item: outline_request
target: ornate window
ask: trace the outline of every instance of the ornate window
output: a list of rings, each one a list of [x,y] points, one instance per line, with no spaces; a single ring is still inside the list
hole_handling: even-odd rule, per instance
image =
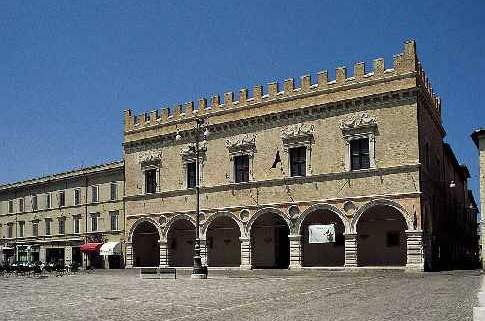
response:
[[[51,223],[52,219],[50,218],[46,218],[45,221],[45,235],[51,235]]]
[[[91,232],[95,232],[98,231],[98,223],[99,213],[91,213]]]
[[[38,220],[34,220],[36,221],[32,221],[32,236],[37,237],[39,232],[39,225]]]
[[[31,199],[32,201],[32,211],[37,211],[38,209],[38,200],[37,195],[32,195]]]
[[[288,169],[290,176],[304,176],[312,174],[311,159],[312,145],[314,142],[314,126],[309,124],[302,123],[296,124],[286,127],[281,130],[281,136],[283,143],[284,150],[287,155],[288,161]]]
[[[143,193],[147,194],[151,193],[155,193],[159,192],[160,188],[160,165],[162,157],[162,152],[159,150],[148,150],[138,154],[138,160],[140,164],[143,175]]]
[[[305,146],[302,146],[298,147],[294,147],[289,149],[290,176],[292,177],[299,176],[306,176],[306,159],[307,147]]]
[[[75,234],[79,234],[80,232],[80,224],[81,216],[79,215],[74,215],[73,218],[73,233]]]
[[[111,211],[109,212],[110,216],[110,227],[111,231],[118,231],[119,229],[118,223],[119,219],[119,215],[118,211]]]
[[[59,191],[58,193],[59,203],[59,207],[62,207],[66,205],[65,202],[65,192],[63,191]]]
[[[186,162],[186,180],[187,188],[194,188],[196,185],[196,177],[197,173],[196,168],[196,161]]]
[[[7,238],[13,238],[13,223],[8,223],[7,226]]]
[[[91,186],[91,201],[92,203],[96,203],[99,202],[99,186],[95,185]]]
[[[361,138],[355,139],[350,141],[351,168],[351,170],[367,169],[370,167],[369,152],[369,138]]]
[[[78,188],[77,187],[74,191],[74,205],[80,205],[81,201],[81,190]]]
[[[249,156],[247,155],[238,155],[234,157],[234,171],[235,181],[236,183],[247,182],[249,181]]]
[[[118,184],[115,182],[111,182],[110,185],[110,200],[117,200],[118,198]]]
[[[46,194],[46,207],[47,209],[51,209],[52,207],[52,199],[51,194],[52,193],[48,192]]]
[[[65,234],[65,217],[60,217],[58,220],[58,234]]]
[[[254,135],[245,134],[243,135],[236,136],[226,140],[226,148],[228,149],[232,171],[231,181],[237,183],[249,182],[254,179],[253,174],[254,155],[256,151],[256,136]]]
[[[346,145],[345,162],[345,169],[348,171],[360,170],[372,168],[376,168],[375,149],[375,138],[377,131],[377,123],[375,118],[364,113],[347,119],[343,121],[340,125]]]
[[[19,228],[19,237],[24,237],[24,229],[25,223],[24,221],[20,221],[18,222]]]
[[[183,166],[183,171],[182,175],[184,178],[185,185],[184,188],[194,188],[196,185],[196,143],[190,143],[182,148],[180,154],[182,158]],[[206,141],[199,142],[199,184],[201,184],[204,162],[206,156],[207,146]]]

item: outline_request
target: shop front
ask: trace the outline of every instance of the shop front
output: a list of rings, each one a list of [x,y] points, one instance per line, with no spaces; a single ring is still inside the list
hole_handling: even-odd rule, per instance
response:
[[[91,268],[102,268],[103,266],[103,262],[99,252],[101,247],[103,243],[94,242],[92,243],[85,243],[80,246],[80,250],[83,254],[84,259],[83,260],[83,266],[88,269]]]
[[[123,262],[122,249],[121,242],[106,242],[101,246],[100,250],[100,254],[103,258],[104,262],[104,267],[107,269],[118,269],[122,268]]]

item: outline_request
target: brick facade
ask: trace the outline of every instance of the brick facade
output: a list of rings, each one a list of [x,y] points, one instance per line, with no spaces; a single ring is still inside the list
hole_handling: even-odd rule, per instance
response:
[[[374,60],[372,71],[368,72],[364,63],[356,64],[350,77],[345,67],[336,68],[336,80],[329,80],[327,71],[320,72],[315,81],[308,75],[302,76],[297,87],[293,79],[286,79],[283,84],[271,83],[264,87],[256,84],[250,92],[242,88],[237,96],[232,92],[185,104],[136,116],[129,109],[124,112],[124,196],[123,200],[125,261],[127,267],[150,265],[190,265],[196,217],[195,189],[188,187],[189,168],[194,160],[195,119],[204,119],[209,135],[200,143],[200,232],[202,261],[210,266],[228,264],[242,268],[269,267],[344,266],[349,268],[368,265],[399,265],[418,270],[453,266],[465,256],[467,243],[443,237],[451,226],[449,217],[454,217],[466,227],[475,223],[466,210],[468,204],[467,171],[457,163],[450,148],[442,142],[445,134],[441,120],[441,101],[434,93],[418,60],[414,41],[407,41],[402,53],[394,56],[392,68],[386,69],[382,58]],[[336,238],[329,244],[309,244],[309,224],[333,226]],[[239,156],[247,157],[248,181],[236,182],[236,163]],[[298,175],[292,175],[290,158],[298,147],[303,164]],[[356,141],[361,141],[362,154],[356,151]],[[373,256],[372,249],[375,245],[383,251]],[[448,202],[446,215],[441,212],[443,202]],[[449,255],[445,258],[440,255],[445,247]],[[8,214],[0,217],[5,227]],[[4,193],[3,204],[12,196]],[[445,190],[451,183],[453,191]]]

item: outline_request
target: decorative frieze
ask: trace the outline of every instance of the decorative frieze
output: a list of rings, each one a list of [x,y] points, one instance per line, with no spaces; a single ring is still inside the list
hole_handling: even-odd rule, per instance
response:
[[[309,143],[313,141],[314,125],[310,124],[301,123],[299,124],[291,125],[286,127],[281,130],[281,137],[285,145],[294,143],[295,142],[307,142]]]
[[[371,117],[366,113],[361,113],[363,114],[353,116],[342,121],[340,125],[340,130],[345,131],[360,129],[365,129],[372,128],[377,126],[377,122],[375,117]]]
[[[196,155],[196,145],[195,143],[191,143],[182,147],[180,153],[181,156],[184,161],[188,161],[195,160]],[[207,145],[206,141],[203,141],[199,143],[199,157],[203,158],[207,150]]]
[[[225,143],[226,147],[230,154],[244,154],[253,155],[256,150],[256,136],[249,134],[243,134],[245,135],[240,135],[227,139]]]
[[[149,164],[160,163],[162,159],[162,151],[160,150],[154,149],[156,150],[149,150],[143,151],[138,154],[138,162],[141,164]]]

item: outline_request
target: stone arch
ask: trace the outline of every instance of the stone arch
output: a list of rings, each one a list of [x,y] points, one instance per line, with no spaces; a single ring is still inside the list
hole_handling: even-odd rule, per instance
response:
[[[255,213],[248,223],[247,228],[247,232],[250,237],[251,259],[251,264],[253,268],[288,268],[290,259],[289,236],[291,229],[291,223],[287,216],[281,211],[275,208],[263,208]]]
[[[407,231],[412,228],[413,224],[412,219],[404,207],[400,204],[392,200],[386,199],[374,199],[361,207],[357,210],[352,219],[350,227],[350,231],[353,233],[357,233],[357,225],[362,214],[366,212],[373,207],[381,205],[382,206],[388,206],[393,208],[397,210],[402,216],[405,222]]]
[[[286,223],[291,232],[292,228],[291,230],[292,225],[288,217],[280,210],[276,208],[272,207],[265,207],[255,212],[246,224],[246,235],[250,235],[253,223],[260,217],[265,214],[270,213],[275,214],[281,217]]]
[[[161,235],[163,240],[167,240],[168,233],[170,229],[175,222],[179,220],[185,220],[189,221],[193,224],[194,228],[196,226],[196,222],[195,221],[190,215],[186,214],[176,214],[168,219],[168,220],[164,227],[161,231]]]
[[[167,251],[168,265],[170,266],[185,267],[193,265],[194,245],[196,234],[196,223],[190,215],[184,214],[177,214],[170,218],[165,227],[163,235],[167,243]]]
[[[208,266],[227,267],[231,267],[240,266],[241,262],[241,247],[240,238],[242,235],[242,225],[239,219],[229,212],[217,212],[208,218],[205,223],[202,237],[206,240],[207,252],[207,260]]]
[[[201,231],[201,239],[205,239],[207,234],[207,232],[212,222],[218,218],[223,217],[227,217],[231,219],[236,223],[239,228],[241,237],[245,237],[245,233],[244,226],[241,220],[235,215],[231,212],[227,211],[220,211],[211,215],[207,218]]]
[[[144,217],[135,221],[130,228],[128,236],[129,236],[128,242],[132,242],[133,240],[133,234],[136,229],[141,223],[146,222],[150,223],[154,225],[158,231],[160,237],[161,239],[162,233],[159,223],[156,220],[149,217]]]
[[[160,261],[160,230],[158,222],[156,220],[146,217],[137,220],[132,226],[129,233],[129,241],[132,245],[133,265],[136,267],[141,266],[158,266]]]
[[[314,266],[326,267],[335,266],[343,266],[345,262],[345,242],[344,235],[349,232],[349,221],[338,208],[329,204],[315,204],[308,208],[300,215],[297,226],[301,240],[302,266]],[[334,234],[332,240],[324,243],[310,241],[310,227],[314,225],[333,225]]]
[[[407,259],[407,237],[406,232],[412,225],[412,221],[404,208],[399,204],[393,201],[384,199],[377,199],[369,202],[360,208],[357,212],[353,222],[353,232],[355,232],[357,240],[357,262],[358,266],[402,266],[406,265]]]
[[[307,216],[312,213],[316,211],[322,210],[327,210],[332,212],[336,214],[341,220],[344,225],[345,229],[345,233],[350,233],[351,228],[349,219],[335,206],[328,204],[322,203],[320,204],[316,204],[312,205],[300,214],[296,227],[296,228],[299,234],[301,230],[302,224]]]

